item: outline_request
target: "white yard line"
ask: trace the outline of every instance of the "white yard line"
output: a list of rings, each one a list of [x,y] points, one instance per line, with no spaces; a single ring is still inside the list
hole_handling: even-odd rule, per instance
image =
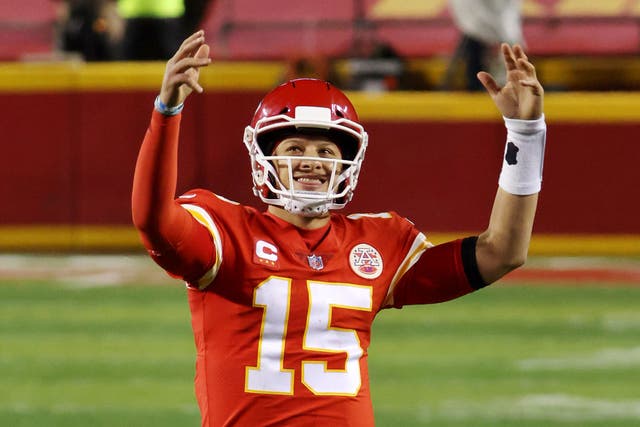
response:
[[[591,354],[574,354],[561,357],[537,358],[524,359],[517,363],[517,367],[524,371],[549,371],[560,370],[564,371],[571,370],[604,370],[614,368],[640,367],[640,347],[634,347],[632,348],[608,348],[600,350]]]
[[[627,258],[617,257],[602,257],[559,256],[555,257],[530,257],[523,268],[541,268],[553,270],[581,270],[604,269],[619,269],[636,271],[640,271],[640,259],[631,257]]]
[[[125,283],[177,283],[174,279],[169,278],[146,254],[124,255],[119,254],[97,255],[74,255],[6,254],[0,256],[0,279],[25,280],[51,280],[80,287],[97,286],[112,286]],[[612,269],[640,272],[640,259],[633,258],[599,257],[530,257],[523,269],[575,270]]]
[[[628,399],[620,400],[602,399],[566,394],[533,394],[520,396],[492,398],[488,401],[482,400],[449,400],[436,407],[422,407],[417,416],[423,421],[448,419],[463,420],[469,420],[472,426],[473,420],[539,420],[543,426],[545,422],[567,422],[603,420],[640,420],[640,400],[632,400]]]
[[[146,255],[0,255],[0,279],[9,280],[48,280],[68,285],[72,287],[89,287],[112,286],[135,283],[146,284],[162,284],[179,283],[172,279]]]

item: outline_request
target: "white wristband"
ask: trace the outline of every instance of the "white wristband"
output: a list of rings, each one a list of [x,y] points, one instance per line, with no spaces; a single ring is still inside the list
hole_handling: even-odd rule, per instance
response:
[[[537,120],[525,120],[511,119],[504,117],[505,125],[507,129],[507,141],[504,154],[502,169],[499,179],[499,186],[509,193],[517,195],[529,195],[539,192],[541,187],[546,135],[546,126],[544,114]]]

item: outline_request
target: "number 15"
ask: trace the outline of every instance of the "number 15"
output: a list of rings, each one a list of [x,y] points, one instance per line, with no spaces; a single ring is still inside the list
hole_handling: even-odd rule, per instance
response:
[[[303,340],[303,349],[308,350],[335,353],[347,353],[347,361],[343,370],[328,370],[326,361],[302,361],[302,383],[316,395],[335,395],[356,396],[361,386],[361,379],[359,361],[363,353],[356,330],[331,327],[331,316],[333,307],[367,311],[372,311],[372,287],[348,284],[307,281],[309,300],[309,308]],[[283,367],[285,343],[289,313],[292,279],[271,276],[255,288],[253,303],[254,307],[262,307],[264,311],[258,348],[257,366],[246,368],[245,392],[293,395],[294,385],[294,371]]]

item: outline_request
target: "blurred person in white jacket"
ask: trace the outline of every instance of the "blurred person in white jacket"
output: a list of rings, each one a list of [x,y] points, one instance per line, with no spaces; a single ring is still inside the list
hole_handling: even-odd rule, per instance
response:
[[[499,45],[503,43],[524,45],[521,10],[522,6],[522,0],[450,0],[449,5],[454,22],[462,34],[448,70],[444,85],[445,89],[451,89],[453,77],[461,64],[465,66],[465,89],[474,91],[484,89],[476,76],[479,71],[489,69],[497,78],[499,82],[504,82],[504,74],[495,66],[500,57]]]

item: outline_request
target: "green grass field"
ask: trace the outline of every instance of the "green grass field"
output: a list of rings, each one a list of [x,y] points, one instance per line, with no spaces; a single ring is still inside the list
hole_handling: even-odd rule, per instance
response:
[[[376,321],[369,359],[372,391],[378,426],[519,426],[640,426],[640,286],[607,286],[603,283],[575,286],[504,283],[449,303],[384,311]],[[87,287],[77,282],[4,279],[0,282],[0,426],[198,426],[199,416],[192,389],[194,350],[184,289],[179,283]]]

